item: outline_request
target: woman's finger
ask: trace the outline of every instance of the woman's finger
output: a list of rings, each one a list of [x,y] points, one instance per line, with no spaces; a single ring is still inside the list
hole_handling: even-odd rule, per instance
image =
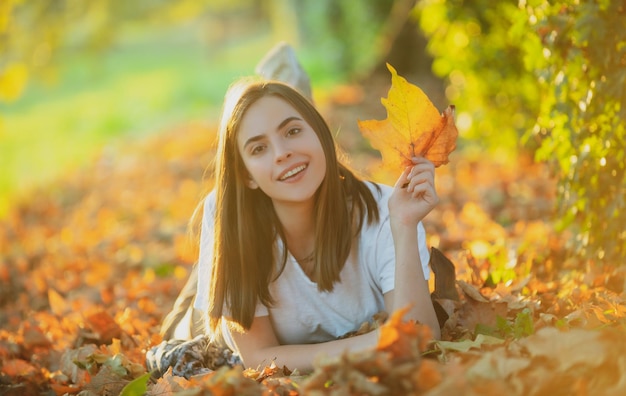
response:
[[[434,169],[435,168],[433,163],[429,160],[424,157],[414,157],[412,158],[412,162],[414,165],[421,164],[426,164]]]
[[[413,175],[409,175],[408,179],[407,190],[411,191],[418,185],[425,183],[429,184],[434,186],[434,174],[428,171],[423,171],[417,173]]]
[[[410,176],[413,176],[420,173],[427,173],[434,174],[434,167],[430,164],[425,163],[421,163],[412,166]]]
[[[394,186],[395,189],[402,188],[406,188],[409,179],[408,178],[411,171],[412,167],[406,167],[400,176],[397,180]]]
[[[411,193],[411,198],[422,198],[428,201],[433,200],[437,198],[436,192],[431,184],[423,183],[416,186]]]

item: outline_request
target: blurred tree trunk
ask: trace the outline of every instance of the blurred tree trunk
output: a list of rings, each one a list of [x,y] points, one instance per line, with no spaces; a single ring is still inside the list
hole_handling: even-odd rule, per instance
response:
[[[386,71],[385,62],[393,63],[398,73],[407,72],[410,66],[407,62],[412,54],[412,50],[416,37],[417,28],[412,28],[413,24],[410,15],[411,11],[415,6],[416,0],[402,0],[393,2],[392,6],[385,20],[375,47],[377,52],[377,57],[379,61],[370,73],[375,73],[381,68]]]
[[[427,51],[427,40],[418,25],[416,20],[410,16],[410,11],[413,7],[415,2],[406,0],[401,6],[395,4],[386,22],[387,26],[383,31],[376,63],[368,75],[364,76],[362,80],[366,81],[379,78],[389,81],[389,72],[385,63],[391,64],[397,70],[398,74],[406,78],[411,82],[420,86],[438,108],[447,106],[443,81],[432,72],[432,65],[433,59]],[[407,10],[409,3],[414,4]]]
[[[432,59],[426,51],[426,39],[421,33],[419,28],[411,18],[406,18],[398,28],[392,31],[388,32],[389,36],[382,38],[386,43],[385,47],[380,50],[378,62],[371,72],[373,74],[379,73],[388,74],[386,63],[391,63],[400,75],[413,74],[432,74],[431,69]]]
[[[277,43],[282,41],[286,41],[294,47],[296,47],[300,44],[299,21],[296,4],[294,4],[294,0],[274,0],[267,2],[260,1],[267,7],[266,10],[272,31],[273,41]]]

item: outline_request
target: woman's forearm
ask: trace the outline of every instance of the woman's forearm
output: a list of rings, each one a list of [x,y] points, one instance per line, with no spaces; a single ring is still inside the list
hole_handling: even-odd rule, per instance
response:
[[[335,357],[347,352],[353,352],[373,348],[377,343],[378,337],[377,332],[372,332],[348,338],[321,343],[313,344],[282,345],[272,346],[258,349],[244,361],[245,367],[256,368],[259,366],[269,366],[273,360],[280,366],[285,366],[291,370],[297,369],[302,373],[306,373],[312,371],[315,358],[321,356]]]
[[[392,228],[396,257],[395,278],[392,311],[410,307],[404,319],[412,319],[429,326],[433,333],[434,338],[440,338],[440,330],[438,320],[431,300],[430,293],[421,262],[417,240],[417,227],[398,225]]]

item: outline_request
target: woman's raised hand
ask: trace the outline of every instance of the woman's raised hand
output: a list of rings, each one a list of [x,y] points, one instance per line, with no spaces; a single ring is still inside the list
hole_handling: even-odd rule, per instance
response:
[[[391,222],[392,226],[405,226],[416,227],[418,222],[422,220],[437,204],[439,201],[435,188],[434,175],[435,168],[432,162],[422,157],[416,157],[412,159],[413,166],[406,167],[394,186],[394,190],[389,200],[389,209]]]

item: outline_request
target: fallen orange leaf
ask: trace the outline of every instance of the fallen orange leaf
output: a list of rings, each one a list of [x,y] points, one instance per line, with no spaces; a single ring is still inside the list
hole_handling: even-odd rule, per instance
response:
[[[412,376],[413,379],[417,388],[425,391],[433,388],[441,383],[442,379],[442,375],[440,371],[440,366],[434,361],[426,359],[422,360],[418,370],[413,373]]]
[[[69,309],[69,306],[66,299],[62,296],[54,289],[48,289],[48,299],[51,312],[60,317],[61,317],[67,313]]]
[[[397,172],[412,164],[412,157],[422,156],[433,162],[436,167],[449,162],[448,156],[456,147],[458,132],[454,122],[454,106],[450,106],[441,114],[422,90],[397,74],[393,66],[386,64],[392,75],[391,87],[386,98],[380,100],[387,110],[387,120],[377,120],[357,121],[362,134],[370,143],[372,147],[380,151],[382,156],[383,166],[390,171]]]
[[[79,387],[60,384],[51,383],[50,388],[54,391],[56,395],[60,396],[65,395],[71,395],[79,393],[82,389]]]
[[[381,351],[390,352],[394,360],[402,361],[420,356],[420,354],[426,347],[428,342],[432,338],[429,328],[418,324],[414,321],[404,321],[403,318],[408,311],[410,307],[406,307],[394,312],[387,323],[380,327],[380,334],[376,350]]]
[[[37,368],[36,368],[31,364],[21,359],[12,359],[4,362],[0,372],[10,377],[26,377],[32,375],[37,372]]]

